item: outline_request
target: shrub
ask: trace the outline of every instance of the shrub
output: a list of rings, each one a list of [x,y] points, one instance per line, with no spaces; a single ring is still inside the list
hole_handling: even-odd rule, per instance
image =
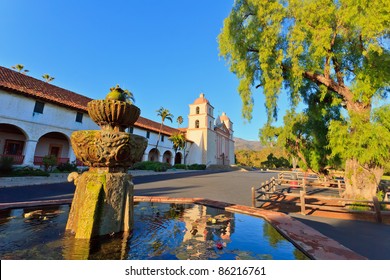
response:
[[[145,161],[143,162],[139,162],[134,164],[132,169],[141,170],[150,170],[158,172],[164,172],[171,167],[171,165],[167,163],[156,162],[150,161]]]
[[[193,165],[189,165],[188,168],[190,170],[204,170],[206,169],[206,165],[202,164],[191,164]]]
[[[183,164],[175,164],[173,167],[173,168],[178,169],[187,169],[187,165]]]
[[[75,162],[71,162],[73,163],[62,163],[57,166],[57,169],[61,172],[71,172],[76,171],[78,170],[77,166]]]
[[[25,167],[18,169],[13,172],[12,175],[13,176],[17,177],[26,176],[49,176],[49,173],[40,169],[36,169],[31,167]]]
[[[1,157],[0,160],[0,175],[6,175],[11,173],[13,168],[13,162],[14,162],[12,157]]]
[[[51,170],[53,166],[55,166],[57,162],[57,158],[53,155],[48,155],[44,157],[43,158],[43,163],[45,171],[49,171]]]

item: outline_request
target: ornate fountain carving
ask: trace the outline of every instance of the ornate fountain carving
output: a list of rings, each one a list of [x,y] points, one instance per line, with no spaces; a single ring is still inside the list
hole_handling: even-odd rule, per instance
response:
[[[138,118],[140,114],[140,109],[124,99],[124,91],[118,87],[111,89],[105,100],[94,100],[88,103],[88,112],[90,117],[100,126],[102,130],[87,130],[74,132],[71,136],[71,143],[76,157],[86,165],[90,167],[90,170],[80,175],[72,172],[67,179],[75,182],[76,189],[67,224],[66,229],[75,233],[76,238],[89,239],[94,236],[130,230],[133,222],[133,185],[131,175],[127,174],[128,168],[141,159],[147,146],[147,139],[143,137],[124,132],[126,128],[132,125]]]

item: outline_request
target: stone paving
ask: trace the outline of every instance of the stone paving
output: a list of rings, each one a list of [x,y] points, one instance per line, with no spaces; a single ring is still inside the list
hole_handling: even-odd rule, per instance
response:
[[[13,177],[0,177],[0,188],[9,187],[19,186],[32,185],[38,185],[45,184],[60,183],[67,182],[67,178],[70,173],[51,173],[49,177],[41,176],[35,176]],[[157,172],[145,170],[130,170],[129,173],[135,177],[139,176],[156,175],[162,174],[181,173],[190,172],[194,170],[170,169],[165,172]]]

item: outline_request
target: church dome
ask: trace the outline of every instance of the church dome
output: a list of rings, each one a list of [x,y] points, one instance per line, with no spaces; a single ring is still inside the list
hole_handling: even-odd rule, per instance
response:
[[[202,92],[199,97],[200,98],[197,98],[194,102],[194,104],[200,104],[209,103],[209,101],[203,96],[205,96]]]

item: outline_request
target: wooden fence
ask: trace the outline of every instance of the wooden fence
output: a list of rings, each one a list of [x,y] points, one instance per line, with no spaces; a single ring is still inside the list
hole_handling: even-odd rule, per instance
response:
[[[276,204],[285,203],[300,206],[300,214],[306,215],[306,209],[340,212],[374,214],[378,222],[382,222],[382,214],[390,214],[390,211],[384,210],[384,205],[389,205],[390,201],[378,201],[377,196],[370,200],[354,200],[341,198],[341,195],[345,188],[344,181],[341,179],[323,182],[319,181],[318,176],[296,173],[297,174],[285,173],[280,173],[277,179],[273,177],[268,181],[262,183],[260,187],[252,187],[252,207],[256,207],[259,202],[261,208],[265,203]],[[370,207],[369,211],[354,210],[348,207],[352,205],[361,205]],[[322,192],[326,195],[319,195],[317,194]]]

